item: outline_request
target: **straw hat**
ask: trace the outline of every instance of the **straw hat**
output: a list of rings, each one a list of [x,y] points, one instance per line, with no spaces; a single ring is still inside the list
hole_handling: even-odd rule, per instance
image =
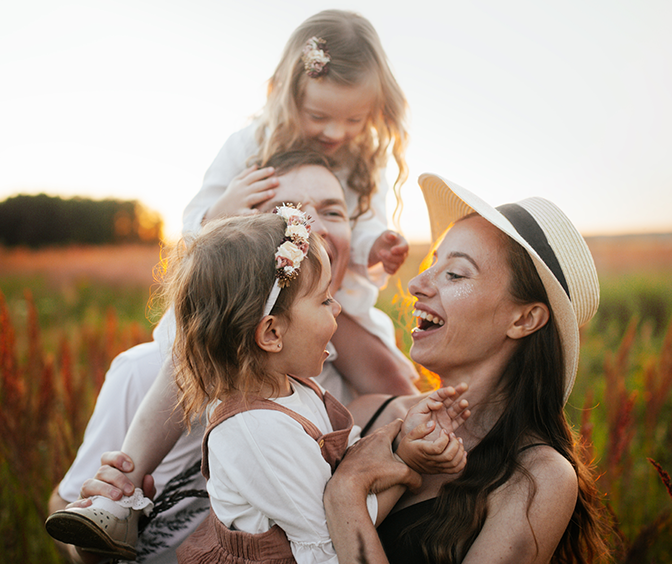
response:
[[[565,362],[565,386],[564,401],[566,402],[573,386],[578,366],[579,350],[579,328],[593,317],[599,305],[599,283],[593,259],[585,241],[565,214],[553,202],[537,197],[528,198],[512,204],[507,204],[494,208],[469,191],[434,174],[422,174],[419,179],[429,214],[433,241],[437,240],[452,223],[474,211],[523,246],[531,257],[548,294],[551,308],[559,330]]]

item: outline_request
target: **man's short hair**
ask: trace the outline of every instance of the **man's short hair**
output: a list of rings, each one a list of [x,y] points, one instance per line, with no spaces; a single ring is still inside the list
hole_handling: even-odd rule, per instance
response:
[[[318,152],[306,150],[295,150],[285,152],[277,153],[272,156],[265,162],[261,164],[260,168],[269,167],[274,167],[275,171],[278,176],[282,175],[290,171],[303,166],[321,166],[332,172],[332,164],[326,156]]]

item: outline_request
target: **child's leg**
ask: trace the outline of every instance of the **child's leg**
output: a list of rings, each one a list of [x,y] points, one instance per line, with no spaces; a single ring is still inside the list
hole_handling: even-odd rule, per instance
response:
[[[175,409],[177,404],[177,389],[173,375],[173,365],[170,357],[164,363],[156,379],[143,400],[131,423],[123,443],[121,450],[132,458],[134,465],[134,469],[126,475],[133,483],[135,487],[141,488],[144,476],[153,472],[173,447],[183,432],[182,415],[180,409]]]

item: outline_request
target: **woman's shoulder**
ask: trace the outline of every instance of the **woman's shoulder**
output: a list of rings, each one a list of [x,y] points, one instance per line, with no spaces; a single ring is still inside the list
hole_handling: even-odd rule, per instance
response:
[[[492,500],[495,504],[510,504],[513,498],[524,500],[526,506],[529,495],[533,493],[532,504],[540,508],[547,504],[559,513],[566,513],[571,516],[578,493],[578,478],[575,470],[569,460],[551,446],[544,444],[535,444],[521,450],[519,461],[524,471],[519,471],[494,493]]]
[[[481,532],[469,551],[469,562],[483,561],[496,555],[508,562],[533,561],[546,562],[550,560],[573,514],[578,493],[577,477],[570,462],[548,445],[537,445],[521,452],[520,462],[524,470],[516,473],[502,486],[488,497],[488,514]]]
[[[576,471],[568,459],[555,449],[549,445],[543,444],[534,444],[526,448],[521,452],[520,459],[521,465],[533,476],[538,487],[545,487],[547,484],[554,488],[563,487],[576,491],[578,482]]]

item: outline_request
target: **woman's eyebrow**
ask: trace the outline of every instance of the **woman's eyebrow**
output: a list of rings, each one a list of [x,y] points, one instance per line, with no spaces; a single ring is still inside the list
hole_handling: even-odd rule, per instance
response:
[[[476,270],[480,272],[480,268],[476,262],[469,254],[462,252],[454,251],[456,252],[451,252],[447,257],[448,259],[453,258],[462,258],[466,260],[472,264],[476,269]]]

